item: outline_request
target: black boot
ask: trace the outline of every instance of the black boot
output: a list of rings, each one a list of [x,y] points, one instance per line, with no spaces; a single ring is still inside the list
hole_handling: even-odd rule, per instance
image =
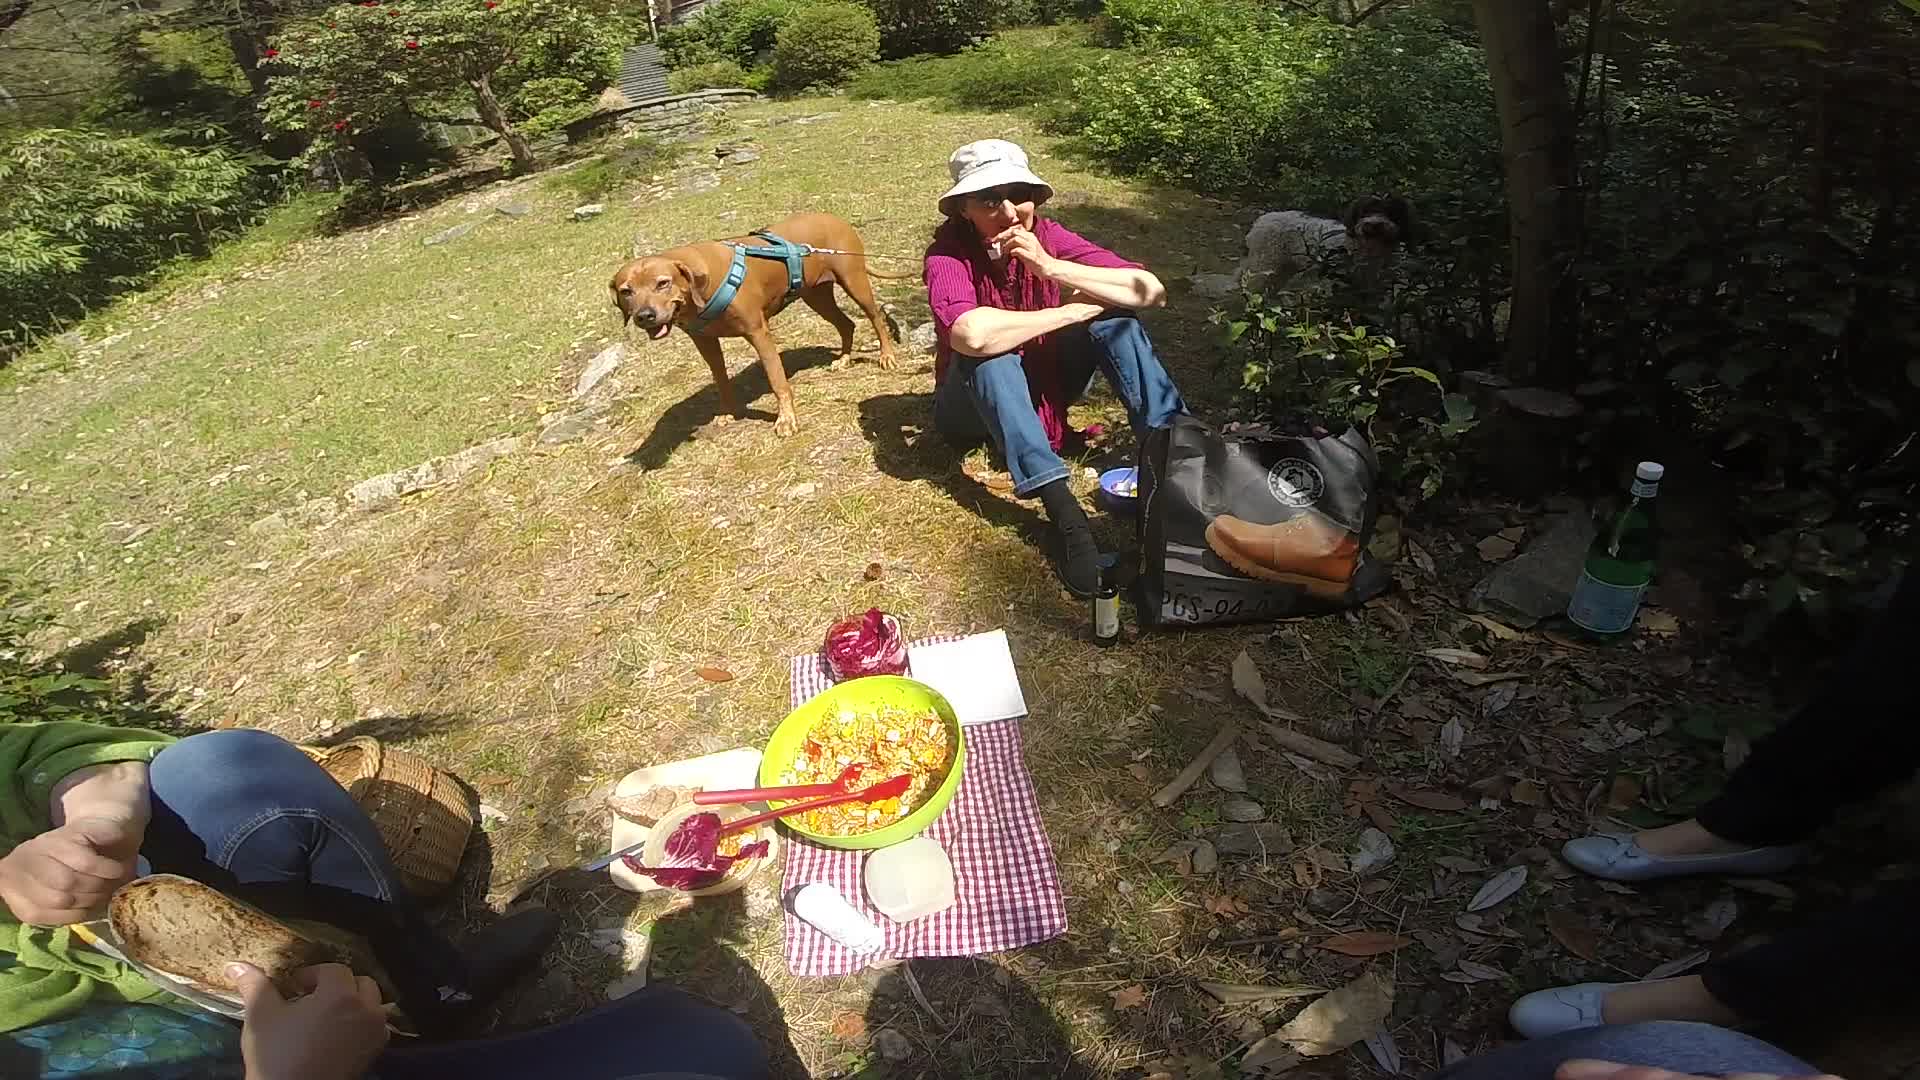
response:
[[[1099,548],[1091,533],[1091,526],[1078,500],[1072,492],[1065,478],[1044,485],[1038,492],[1053,528],[1058,549],[1054,556],[1057,575],[1066,589],[1078,598],[1091,598],[1099,585]]]
[[[510,915],[454,947],[422,926],[400,939],[372,943],[393,984],[399,1004],[420,1035],[440,1038],[456,1033],[490,1005],[543,955],[559,932],[560,918],[541,908]]]

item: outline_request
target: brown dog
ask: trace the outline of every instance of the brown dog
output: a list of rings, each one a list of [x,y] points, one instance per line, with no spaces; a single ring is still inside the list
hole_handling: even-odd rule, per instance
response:
[[[686,331],[710,368],[722,402],[718,423],[728,423],[740,412],[722,355],[721,337],[743,337],[753,346],[777,401],[776,433],[784,437],[797,431],[797,420],[782,358],[770,334],[768,321],[786,306],[790,279],[784,261],[756,256],[746,259],[746,276],[728,306],[703,327],[695,328],[697,317],[726,279],[734,256],[733,245],[765,246],[770,242],[756,235],[682,246],[627,262],[613,277],[610,289],[625,322],[641,327],[653,341],[665,338],[676,324]],[[883,274],[869,270],[862,240],[850,224],[830,214],[812,213],[790,217],[767,230],[790,242],[852,254],[817,253],[805,256],[799,298],[841,332],[841,353],[831,366],[844,367],[851,355],[856,324],[837,307],[833,294],[835,282],[862,308],[879,338],[879,365],[887,371],[897,367],[897,357],[869,277],[904,280],[918,274]]]

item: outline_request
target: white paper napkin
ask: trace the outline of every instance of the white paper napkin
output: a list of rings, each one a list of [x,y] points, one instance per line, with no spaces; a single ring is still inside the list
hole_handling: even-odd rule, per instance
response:
[[[912,677],[935,688],[951,703],[962,726],[1025,716],[1028,712],[1004,629],[947,642],[909,648],[909,664]]]

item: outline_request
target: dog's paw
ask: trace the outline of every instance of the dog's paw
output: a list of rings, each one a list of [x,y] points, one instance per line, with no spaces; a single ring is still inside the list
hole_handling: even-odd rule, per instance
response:
[[[782,413],[777,418],[775,424],[775,434],[780,437],[789,437],[795,435],[798,430],[797,417],[791,413]]]
[[[711,422],[714,427],[719,428],[728,426],[734,423],[737,418],[732,412],[723,411],[717,414]]]
[[[842,371],[848,369],[852,363],[852,355],[849,353],[840,353],[832,360],[828,366],[828,370],[835,371]]]

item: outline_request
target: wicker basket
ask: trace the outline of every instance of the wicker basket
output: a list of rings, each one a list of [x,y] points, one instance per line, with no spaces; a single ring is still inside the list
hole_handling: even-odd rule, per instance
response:
[[[438,770],[416,755],[384,747],[372,737],[355,737],[333,748],[301,747],[347,790],[375,824],[406,887],[419,898],[439,896],[453,882],[475,821],[467,796],[452,776]]]

